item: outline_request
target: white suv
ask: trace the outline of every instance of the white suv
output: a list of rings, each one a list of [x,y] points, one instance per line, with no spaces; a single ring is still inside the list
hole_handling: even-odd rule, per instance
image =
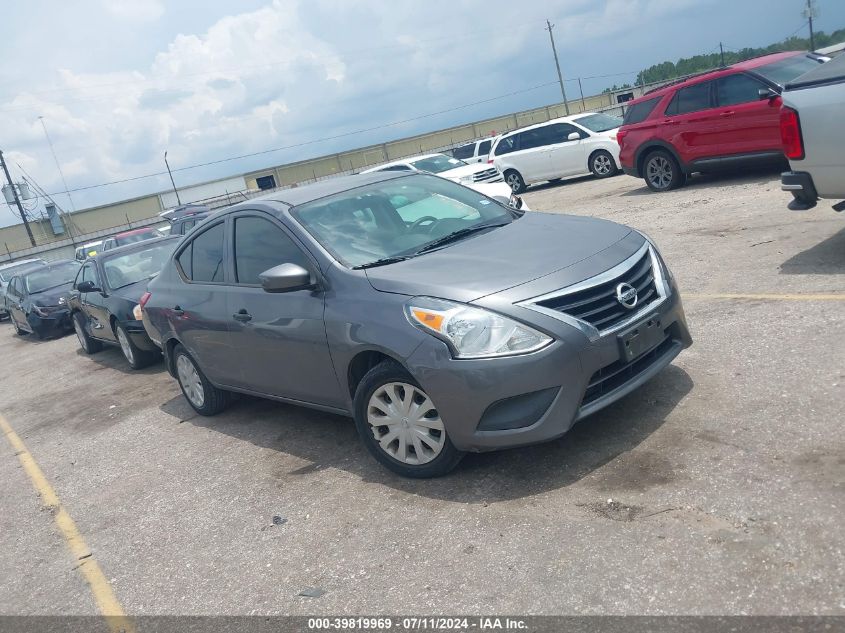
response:
[[[506,182],[515,193],[521,193],[530,184],[542,181],[554,181],[566,177],[592,173],[599,178],[614,176],[621,168],[619,157],[619,145],[616,139],[617,130],[622,123],[621,118],[601,113],[585,113],[577,115],[559,118],[503,134],[491,149],[489,159],[503,174]]]
[[[487,163],[488,157],[492,145],[497,139],[497,137],[475,140],[470,143],[457,147],[448,152],[455,158],[460,159],[468,163]]]

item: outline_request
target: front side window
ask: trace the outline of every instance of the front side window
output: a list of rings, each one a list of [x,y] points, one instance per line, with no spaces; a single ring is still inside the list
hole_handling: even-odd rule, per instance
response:
[[[463,161],[443,154],[440,154],[410,162],[417,170],[426,171],[433,173],[439,173],[453,169],[468,164]]]
[[[684,88],[679,89],[666,110],[666,114],[670,116],[684,114],[703,110],[711,107],[710,90],[712,82],[707,81]]]
[[[98,287],[98,278],[95,265],[92,262],[83,266],[77,278],[76,285],[84,281],[90,281],[96,287]]]
[[[719,106],[726,106],[759,101],[759,89],[764,87],[762,83],[755,79],[744,74],[739,73],[719,78],[715,83],[716,89],[716,101]]]
[[[20,295],[19,282],[20,278],[16,277],[12,277],[10,281],[7,290],[7,294],[12,296],[19,297]]]
[[[253,216],[237,217],[234,224],[234,255],[237,283],[261,285],[260,274],[273,267],[287,263],[295,264],[307,269],[310,267],[307,258],[285,231],[267,219]]]
[[[31,294],[36,293],[72,282],[76,277],[79,271],[80,264],[76,261],[68,261],[50,265],[28,274],[24,278],[24,286],[27,293]]]
[[[320,244],[348,267],[365,266],[387,258],[421,256],[430,244],[464,229],[477,230],[495,230],[494,226],[513,222],[515,214],[506,207],[477,192],[440,178],[421,174],[360,187],[294,208],[291,214]]]
[[[105,277],[110,289],[117,289],[144,280],[150,279],[159,273],[177,244],[178,240],[174,239],[163,242],[156,243],[149,248],[136,250],[130,253],[104,259],[103,266]]]
[[[224,282],[224,223],[220,222],[196,236],[180,254],[177,259],[182,271],[187,278],[195,282]]]
[[[502,138],[495,147],[494,152],[496,156],[499,156],[510,153],[516,150],[517,144],[517,135],[514,135]]]

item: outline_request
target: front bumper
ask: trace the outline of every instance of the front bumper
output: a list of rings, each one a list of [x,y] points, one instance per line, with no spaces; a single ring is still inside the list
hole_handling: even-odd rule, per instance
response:
[[[692,343],[677,288],[671,283],[669,296],[658,306],[642,315],[642,321],[659,320],[665,338],[629,362],[623,360],[616,333],[592,340],[571,326],[561,322],[554,343],[540,351],[524,355],[497,359],[453,360],[445,346],[435,339],[423,343],[408,360],[408,368],[435,402],[452,442],[459,450],[474,451],[495,450],[544,442],[565,434],[575,422],[605,407],[631,392],[665,368],[681,351]]]
[[[782,190],[791,192],[793,199],[787,206],[791,210],[807,210],[817,206],[818,194],[810,173],[790,171],[781,173],[781,186]]]
[[[40,337],[45,338],[52,336],[64,334],[73,329],[73,325],[70,316],[70,312],[67,308],[49,313],[49,316],[43,317],[31,312],[27,317],[27,322],[31,330]]]

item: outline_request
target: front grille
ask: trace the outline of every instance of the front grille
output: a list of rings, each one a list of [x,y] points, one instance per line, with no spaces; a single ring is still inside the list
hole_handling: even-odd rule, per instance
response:
[[[634,379],[649,368],[654,362],[666,353],[669,349],[678,343],[669,335],[663,342],[629,363],[620,359],[606,366],[594,373],[590,380],[581,404],[582,407],[596,400],[628,382]]]
[[[647,249],[642,257],[630,268],[611,279],[597,285],[540,301],[537,305],[561,312],[586,322],[601,331],[609,329],[622,322],[658,296],[650,253]],[[633,310],[625,307],[616,299],[616,287],[622,283],[629,284],[637,289],[637,303]]]
[[[473,182],[503,182],[503,175],[494,167],[489,169],[473,174]]]

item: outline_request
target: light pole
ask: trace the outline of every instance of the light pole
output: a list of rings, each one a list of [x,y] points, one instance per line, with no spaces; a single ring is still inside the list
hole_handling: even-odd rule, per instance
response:
[[[556,50],[555,43],[552,31],[554,25],[551,24],[549,20],[546,20],[547,24],[547,29],[549,33],[559,81],[566,114],[568,116],[570,112],[566,96],[562,75]]]
[[[0,151],[0,164],[7,180],[12,193],[13,199],[16,205],[32,246],[36,246],[36,242],[28,222],[18,194],[17,187],[12,180],[5,162],[2,151]]]
[[[169,164],[167,160],[167,150],[164,153],[164,159],[167,169],[169,175],[172,183],[173,190],[176,196],[178,205],[181,206],[181,202],[172,174]]]

